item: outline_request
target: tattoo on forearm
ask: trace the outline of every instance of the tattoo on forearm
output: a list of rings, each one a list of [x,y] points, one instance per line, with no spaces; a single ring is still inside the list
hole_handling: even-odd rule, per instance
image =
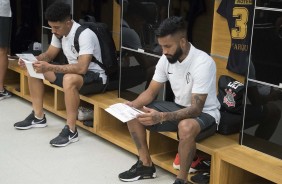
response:
[[[137,136],[135,132],[130,132],[133,139],[138,150],[141,149],[141,145],[140,141]]]
[[[66,65],[54,65],[48,69],[50,70],[48,71],[52,71],[56,73],[76,73],[76,67],[73,65],[70,64]]]
[[[192,104],[191,107],[189,107],[173,112],[169,112],[165,114],[166,120],[169,120],[176,121],[188,118],[195,117],[198,115],[199,111],[199,109],[202,109],[204,105],[205,101],[202,95],[193,95],[192,101],[191,104]]]
[[[52,61],[51,60],[50,56],[49,58],[45,53],[41,53],[43,54],[40,54],[41,60],[48,62]]]

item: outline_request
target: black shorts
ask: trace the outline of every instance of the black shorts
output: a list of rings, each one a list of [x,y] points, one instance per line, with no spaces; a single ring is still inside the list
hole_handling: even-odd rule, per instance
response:
[[[10,47],[11,34],[12,22],[12,18],[10,17],[0,17],[0,47]]]
[[[215,118],[210,115],[206,113],[201,113],[201,115],[194,119],[198,122],[201,128],[201,132],[205,132],[207,130],[212,128],[212,134],[215,133],[217,125],[216,124]],[[170,112],[179,110],[185,108],[185,107],[179,105],[173,102],[161,101],[155,101],[148,105],[147,106],[147,107],[152,108],[161,112]],[[145,127],[148,129],[152,131],[161,132],[178,132],[178,127],[179,121],[166,121],[161,124],[159,123],[151,126]]]
[[[104,91],[106,86],[103,82],[102,78],[101,78],[99,73],[96,73],[91,71],[87,71],[87,73],[83,75],[81,75],[83,78],[83,85],[79,91],[80,94],[85,95],[90,94],[99,93]],[[65,74],[63,73],[55,73],[56,77],[56,79],[53,83],[52,81],[51,83],[61,87],[63,87],[63,78]]]

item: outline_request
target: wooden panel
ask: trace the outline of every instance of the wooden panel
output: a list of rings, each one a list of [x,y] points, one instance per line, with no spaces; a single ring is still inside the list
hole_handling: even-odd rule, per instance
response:
[[[213,29],[212,38],[212,42],[211,55],[213,55],[222,56],[227,58],[229,55],[230,48],[231,44],[231,40],[230,33],[228,27],[227,20],[216,12],[221,1],[222,0],[217,0],[215,1],[214,10]]]
[[[217,82],[219,78],[222,75],[226,75],[230,76],[243,83],[244,83],[244,79],[246,78],[240,75],[230,71],[226,69],[227,61],[228,60],[224,58],[216,57],[214,56],[213,58],[216,64],[217,72]]]
[[[222,150],[218,153],[219,155],[219,159],[229,164],[228,168],[229,167],[233,167],[231,172],[235,172],[234,166],[241,168],[237,173],[243,171],[241,170],[245,170],[258,176],[260,176],[269,180],[270,181],[277,183],[282,183],[282,175],[281,177],[282,169],[282,160],[276,158],[263,153],[252,149],[247,147],[238,145],[231,148]],[[223,168],[220,168],[220,169],[219,173],[224,172],[226,165],[225,167],[223,163]],[[232,178],[232,176],[228,173],[223,174],[228,178]],[[247,179],[246,178],[245,175],[243,178]],[[220,179],[222,179],[221,176]]]

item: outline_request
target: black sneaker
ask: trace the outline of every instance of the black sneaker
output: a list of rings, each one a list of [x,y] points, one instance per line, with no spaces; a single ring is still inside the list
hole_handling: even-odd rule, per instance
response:
[[[62,130],[60,134],[55,138],[50,141],[50,144],[53,146],[58,147],[62,147],[66,146],[71,143],[76,142],[79,140],[78,137],[78,132],[76,128],[74,133],[70,130],[68,125],[65,125],[65,126]]]
[[[195,175],[191,177],[191,181],[196,182],[194,183],[204,184],[208,184],[210,179],[210,173],[208,172],[201,172],[203,173],[198,173]]]
[[[18,129],[24,130],[29,129],[34,127],[38,128],[42,128],[47,126],[47,121],[45,115],[45,113],[43,119],[37,119],[34,115],[34,111],[32,111],[32,113],[22,121],[15,123],[14,126],[17,130]]]
[[[173,184],[187,184],[191,182],[185,182],[184,180],[177,178],[174,182]]]
[[[211,162],[210,158],[205,158],[201,156],[198,156],[197,154],[196,159],[194,159],[189,170],[189,173],[204,172],[206,172],[210,171]]]
[[[143,166],[143,165],[142,161],[138,160],[137,163],[132,166],[129,170],[119,174],[119,180],[127,182],[134,181],[142,179],[146,179],[155,178],[156,176],[156,170],[154,165],[152,162],[152,166]]]
[[[0,100],[4,100],[2,99],[8,98],[12,96],[11,93],[4,88],[4,91],[0,92]]]

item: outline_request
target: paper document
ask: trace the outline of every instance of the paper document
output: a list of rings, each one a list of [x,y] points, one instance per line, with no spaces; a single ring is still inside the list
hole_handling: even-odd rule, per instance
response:
[[[39,78],[40,79],[45,79],[43,74],[41,73],[36,73],[34,69],[32,63],[33,65],[33,62],[37,61],[36,57],[32,54],[27,53],[25,54],[16,54],[20,59],[24,61],[28,72],[31,77]]]
[[[143,112],[135,108],[134,108],[122,103],[117,103],[115,104],[110,106],[106,109],[105,110],[112,115],[124,123],[129,121],[135,118],[136,116],[137,115],[143,113]]]

